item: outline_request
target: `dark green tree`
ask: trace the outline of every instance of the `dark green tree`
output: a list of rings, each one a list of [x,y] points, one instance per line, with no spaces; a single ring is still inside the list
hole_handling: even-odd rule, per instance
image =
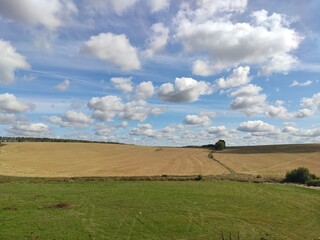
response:
[[[310,173],[308,169],[303,167],[301,167],[296,169],[295,169],[287,173],[284,180],[286,182],[297,183],[304,184],[313,179],[315,179],[315,175]]]
[[[219,141],[215,143],[215,149],[218,150],[224,150],[226,148],[226,144],[224,140],[219,140]]]

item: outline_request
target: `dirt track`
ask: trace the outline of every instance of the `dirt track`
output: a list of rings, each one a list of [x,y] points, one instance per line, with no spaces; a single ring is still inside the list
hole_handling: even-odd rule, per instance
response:
[[[108,144],[68,143],[8,143],[4,146],[0,147],[0,175],[25,176],[54,177],[100,176],[137,176],[172,175],[212,175],[228,173],[227,169],[208,158],[209,150],[203,149],[181,148],[170,148],[148,147]]]

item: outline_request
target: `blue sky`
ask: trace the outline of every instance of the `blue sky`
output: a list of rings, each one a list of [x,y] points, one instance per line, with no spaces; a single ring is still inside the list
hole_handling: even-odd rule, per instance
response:
[[[319,107],[320,103],[320,34],[319,18],[320,2],[316,0],[302,1],[200,0],[179,1],[165,0],[129,0],[125,1],[97,0],[11,0],[0,0],[0,136],[33,136],[111,141],[145,145],[167,145],[171,146],[211,144],[222,138],[230,145],[250,145],[311,142],[318,143],[320,139]]]

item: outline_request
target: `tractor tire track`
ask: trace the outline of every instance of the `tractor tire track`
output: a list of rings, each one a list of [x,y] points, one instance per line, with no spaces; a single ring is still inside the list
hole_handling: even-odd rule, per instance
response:
[[[208,157],[217,163],[224,168],[230,172],[228,173],[234,174],[236,173],[235,170],[234,170],[225,164],[218,160],[219,159],[214,158],[213,153],[213,151],[211,151],[208,155]]]

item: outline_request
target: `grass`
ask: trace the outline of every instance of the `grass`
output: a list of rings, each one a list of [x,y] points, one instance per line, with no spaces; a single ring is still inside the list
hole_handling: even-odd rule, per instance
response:
[[[237,239],[238,234],[241,240],[272,239],[307,239],[313,240],[320,237],[320,191],[294,186],[275,184],[264,184],[224,181],[97,181],[78,181],[68,182],[43,180],[38,182],[24,181],[20,178],[15,181],[11,177],[10,181],[3,181],[0,185],[0,239],[174,239],[222,239],[222,233],[225,239]]]

